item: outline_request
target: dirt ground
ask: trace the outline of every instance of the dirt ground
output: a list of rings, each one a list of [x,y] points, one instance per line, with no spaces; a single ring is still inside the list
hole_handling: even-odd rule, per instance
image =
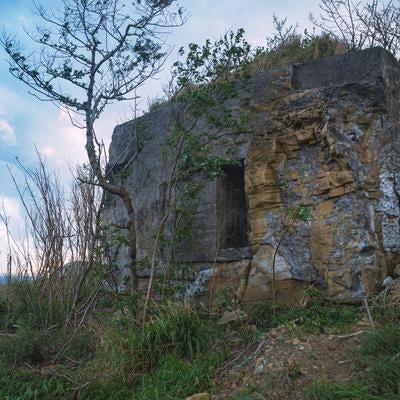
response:
[[[262,399],[263,394],[267,400],[300,400],[304,398],[304,390],[312,379],[323,377],[331,382],[344,383],[353,379],[356,373],[352,365],[352,352],[358,345],[364,333],[370,329],[367,319],[363,319],[348,332],[339,334],[327,333],[316,335],[305,335],[299,336],[286,327],[282,327],[270,330],[259,338],[235,353],[221,368],[215,378],[215,385],[218,389],[218,393],[213,396],[213,400],[230,400],[237,394],[246,390],[254,390],[258,397],[243,397],[247,399]]]

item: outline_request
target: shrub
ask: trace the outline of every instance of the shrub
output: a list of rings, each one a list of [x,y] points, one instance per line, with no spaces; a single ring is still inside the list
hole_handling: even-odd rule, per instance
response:
[[[358,306],[352,305],[336,304],[323,300],[320,294],[313,289],[312,293],[304,306],[294,306],[274,305],[269,302],[260,303],[255,305],[248,310],[252,322],[260,329],[269,329],[280,325],[292,323],[300,333],[309,333],[316,334],[324,332],[329,329],[342,329],[353,324],[359,320],[361,314]]]

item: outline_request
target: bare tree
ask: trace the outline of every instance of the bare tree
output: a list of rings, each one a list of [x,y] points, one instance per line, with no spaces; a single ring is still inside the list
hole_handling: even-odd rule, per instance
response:
[[[267,50],[272,51],[276,50],[280,47],[294,42],[301,42],[301,36],[298,32],[299,24],[293,25],[288,25],[287,21],[287,17],[281,19],[275,12],[273,15],[273,22],[274,33],[271,37],[267,37]]]
[[[347,45],[348,50],[358,50],[367,47],[380,46],[397,56],[400,48],[400,7],[397,0],[382,1],[380,0],[374,0],[367,2],[348,0],[321,0],[320,5],[321,14],[318,18],[310,13],[310,18],[313,24],[323,32],[328,34]]]
[[[359,11],[362,7],[362,3],[360,1],[344,0],[321,0],[319,6],[321,11],[320,18],[318,18],[312,14],[310,14],[310,21],[323,32],[332,35],[336,40],[345,42],[349,50],[357,50],[361,49],[365,46],[369,33],[365,31],[365,26],[359,15]]]
[[[83,183],[78,180],[73,181],[72,196],[67,196],[56,175],[47,171],[43,158],[38,155],[37,167],[28,168],[18,161],[24,173],[24,181],[20,182],[12,175],[25,215],[24,236],[15,237],[16,232],[11,232],[5,210],[0,211],[0,219],[5,225],[8,240],[9,280],[16,276],[21,282],[28,282],[21,286],[23,298],[40,306],[42,301],[51,304],[55,301],[62,305],[67,324],[75,320],[82,314],[80,301],[87,304],[86,300],[91,299],[90,304],[96,298],[91,294],[96,293],[103,283],[103,278],[99,279],[90,295],[86,299],[81,299],[82,288],[95,263],[95,249],[98,244],[99,223],[103,192],[96,186]],[[45,327],[52,322],[52,307],[48,307],[45,317]],[[87,178],[87,173],[78,168],[77,174],[79,178]]]
[[[399,52],[400,46],[400,8],[398,2],[391,1],[384,3],[380,3],[379,0],[374,0],[368,4],[359,12],[359,16],[365,27],[365,31],[369,33],[368,37],[369,46],[380,46],[397,56]]]
[[[63,0],[63,10],[57,13],[50,11],[35,3],[36,11],[44,24],[33,32],[27,32],[35,47],[35,51],[30,53],[23,50],[15,38],[5,33],[0,41],[9,57],[10,69],[11,74],[29,86],[33,93],[38,99],[52,102],[69,113],[72,123],[86,132],[86,149],[90,164],[98,185],[121,199],[126,209],[127,216],[125,229],[129,231],[132,284],[133,289],[137,289],[135,212],[132,198],[122,181],[108,179],[102,167],[103,148],[96,135],[95,124],[106,107],[111,103],[132,99],[133,92],[148,79],[156,74],[162,66],[166,56],[165,47],[166,36],[171,28],[181,25],[184,21],[183,9],[179,7],[172,8],[177,0],[143,0],[139,1],[109,0]]]

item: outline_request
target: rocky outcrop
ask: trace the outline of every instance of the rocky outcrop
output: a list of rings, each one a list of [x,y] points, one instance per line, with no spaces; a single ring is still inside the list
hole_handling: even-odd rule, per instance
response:
[[[240,298],[250,301],[271,298],[272,265],[275,258],[277,296],[283,301],[291,301],[302,282],[317,282],[324,286],[328,298],[340,301],[356,301],[379,287],[384,279],[399,263],[400,237],[400,152],[399,119],[400,69],[396,60],[382,49],[374,48],[269,71],[259,71],[243,86],[249,100],[247,107],[252,116],[252,131],[242,137],[236,158],[242,161],[244,195],[247,203],[246,224],[241,223],[235,229],[246,227],[246,244],[241,237],[239,247],[221,247],[219,222],[230,219],[224,207],[227,203],[236,214],[231,202],[217,200],[221,198],[232,198],[232,191],[221,197],[224,183],[221,179],[212,182],[202,194],[193,229],[197,244],[180,257],[194,274],[187,277],[195,279],[195,271],[214,269],[213,285],[229,284]],[[140,258],[150,254],[153,243],[152,236],[159,220],[162,204],[162,188],[165,181],[160,153],[163,141],[168,134],[171,118],[167,106],[148,114],[139,120],[146,128],[147,141],[138,155],[130,161],[138,140],[134,121],[116,127],[110,149],[109,171],[114,174],[123,165],[130,163],[127,185],[134,197],[137,212],[138,250]],[[110,197],[106,206],[104,220],[122,222],[125,212],[117,199]],[[290,229],[284,229],[289,211],[300,205],[309,209],[310,219],[292,221]],[[117,263],[122,267],[130,262],[122,245],[117,256]],[[232,182],[236,181],[235,192],[240,191],[240,173],[232,172]],[[160,254],[160,266],[164,257]]]

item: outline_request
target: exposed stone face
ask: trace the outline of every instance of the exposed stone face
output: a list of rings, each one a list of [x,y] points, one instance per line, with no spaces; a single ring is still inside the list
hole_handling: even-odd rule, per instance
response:
[[[291,301],[301,282],[318,282],[326,288],[326,297],[340,301],[356,301],[369,292],[377,289],[386,275],[399,263],[400,237],[400,144],[399,130],[400,66],[390,55],[381,49],[371,49],[288,67],[256,73],[243,88],[250,100],[249,107],[252,117],[252,133],[244,135],[236,157],[243,160],[244,174],[244,190],[247,202],[248,246],[238,249],[218,249],[218,193],[220,181],[211,182],[202,195],[193,230],[197,245],[190,248],[180,257],[193,265],[192,270],[215,268],[217,285],[229,283],[243,300],[258,300],[271,298],[272,265],[276,247],[281,243],[275,258],[277,296],[284,301]],[[149,255],[153,244],[152,236],[160,218],[162,199],[162,186],[166,179],[160,155],[163,140],[168,133],[171,120],[167,107],[147,114],[140,120],[145,126],[148,139],[138,156],[132,161],[127,184],[136,204],[139,257]],[[115,128],[110,149],[109,171],[114,172],[128,161],[133,153],[135,121]],[[289,210],[299,205],[307,207],[312,217],[309,221],[296,220],[283,236]],[[104,219],[123,221],[125,212],[118,200],[109,197]],[[121,267],[129,263],[128,253],[121,247],[116,260]],[[160,265],[164,257],[160,253]]]

